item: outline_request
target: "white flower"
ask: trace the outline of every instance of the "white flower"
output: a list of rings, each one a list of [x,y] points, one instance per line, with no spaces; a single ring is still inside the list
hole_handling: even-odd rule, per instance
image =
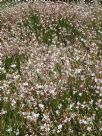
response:
[[[56,113],[58,116],[60,112],[57,110],[56,109]]]
[[[14,78],[15,80],[20,78],[20,75],[15,75]]]
[[[36,84],[36,88],[39,89],[43,88],[43,86],[42,85]]]
[[[88,103],[93,104],[93,100],[92,100]]]
[[[58,130],[61,130],[62,128],[62,124],[58,125]]]
[[[100,93],[99,95],[101,98],[102,94],[102,93]]]
[[[43,104],[39,104],[39,107],[43,110],[44,109],[44,105]]]
[[[49,116],[44,114],[43,115],[43,116],[45,120],[49,120]]]
[[[40,129],[43,130],[45,129],[45,126],[41,126]]]
[[[55,93],[56,95],[55,90],[56,89],[52,89],[51,91],[50,89],[50,93],[54,95]]]
[[[98,130],[102,131],[102,127]]]
[[[29,120],[33,120],[32,119],[30,115],[28,115],[25,117]]]
[[[79,74],[82,70],[83,69],[75,69],[75,74]]]
[[[70,120],[66,117],[64,121],[62,122],[66,123]]]
[[[70,108],[71,110],[74,105],[74,102],[73,104],[70,104]]]
[[[5,131],[10,132],[12,131],[12,128],[10,128]]]
[[[96,77],[95,80],[96,84],[98,81],[98,79]]]
[[[4,111],[2,108],[0,115],[3,115],[7,113],[7,111]]]
[[[16,136],[20,135],[19,134],[19,129],[17,129],[16,132]]]
[[[16,64],[12,64],[11,67],[11,68],[15,68],[16,66]]]
[[[32,112],[32,116],[35,120],[36,119],[39,117],[39,113],[36,113]]]
[[[73,113],[71,114],[71,118],[73,118],[77,115],[74,113]]]
[[[79,121],[81,125],[82,124],[83,124],[87,125],[88,123],[88,121],[87,121],[83,119]]]
[[[80,105],[80,102],[78,100],[77,105]]]
[[[2,86],[0,86],[0,88],[2,91],[4,87]]]
[[[90,131],[91,129],[91,127],[87,127],[87,131]]]
[[[13,107],[16,103],[17,102],[13,99],[11,103],[11,104]]]
[[[61,109],[62,105],[63,104],[59,104],[58,107],[58,109]]]
[[[82,96],[82,93],[79,93],[79,96]]]
[[[30,59],[28,61],[28,65],[31,65],[32,63]]]
[[[24,85],[22,86],[28,86],[28,83],[26,82],[22,84]]]
[[[3,0],[0,0],[0,2],[3,2]]]

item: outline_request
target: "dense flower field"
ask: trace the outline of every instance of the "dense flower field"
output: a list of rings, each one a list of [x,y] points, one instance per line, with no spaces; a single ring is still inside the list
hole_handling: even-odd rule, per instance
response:
[[[18,4],[12,7],[0,11],[0,136],[102,136],[102,8],[99,6],[75,5],[71,5],[63,3],[50,3],[37,2],[33,3],[26,3]]]

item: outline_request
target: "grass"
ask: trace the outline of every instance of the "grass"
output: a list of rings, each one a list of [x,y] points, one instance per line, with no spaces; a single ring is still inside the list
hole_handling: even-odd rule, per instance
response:
[[[16,55],[12,55],[8,56],[9,55],[6,56],[3,63],[5,71],[7,72],[5,73],[10,73],[11,74],[13,72],[18,71],[18,74],[21,74],[20,69],[21,71],[20,65],[21,67],[21,64],[25,62],[26,59],[27,61],[28,57],[24,54],[19,54],[21,55],[17,54]]]
[[[102,136],[102,130],[102,82],[101,62],[102,58],[102,41],[101,37],[102,27],[102,19],[101,8],[92,6],[93,7],[83,7],[75,5],[57,4],[49,3],[48,5],[44,5],[44,3],[38,2],[31,4],[29,3],[16,5],[10,8],[6,11],[1,10],[1,28],[0,41],[1,45],[0,50],[0,136],[44,136],[42,135],[51,136]],[[85,8],[89,8],[90,12],[87,13]]]
[[[25,127],[26,127],[25,123],[25,119],[19,114],[18,110],[14,109],[10,106],[10,103],[4,103],[6,104],[2,106],[6,108],[3,109],[7,111],[6,112],[3,116],[3,110],[1,116],[3,117],[1,118],[0,116],[0,125],[1,123],[0,130],[0,135],[3,136],[3,135],[10,136],[15,135],[13,136],[19,135],[24,136],[26,133]]]

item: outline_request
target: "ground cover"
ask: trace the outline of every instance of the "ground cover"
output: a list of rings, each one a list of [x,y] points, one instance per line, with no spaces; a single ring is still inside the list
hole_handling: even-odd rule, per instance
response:
[[[102,136],[102,10],[100,6],[75,5],[71,5],[63,3],[50,3],[37,2],[33,3],[21,3],[5,10],[0,11],[0,136],[71,136]]]

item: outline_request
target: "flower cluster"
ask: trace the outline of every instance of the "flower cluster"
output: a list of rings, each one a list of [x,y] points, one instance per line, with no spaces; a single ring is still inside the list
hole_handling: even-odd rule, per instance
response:
[[[57,3],[50,3],[36,2],[34,3],[23,3],[7,9],[0,12],[1,21],[0,42],[0,110],[0,134],[5,136],[10,135],[17,136],[53,136],[75,136],[80,135],[87,136],[96,135],[101,136],[102,132],[102,68],[102,37],[102,9],[99,7],[96,8],[92,7],[82,7],[79,5],[72,5]]]

